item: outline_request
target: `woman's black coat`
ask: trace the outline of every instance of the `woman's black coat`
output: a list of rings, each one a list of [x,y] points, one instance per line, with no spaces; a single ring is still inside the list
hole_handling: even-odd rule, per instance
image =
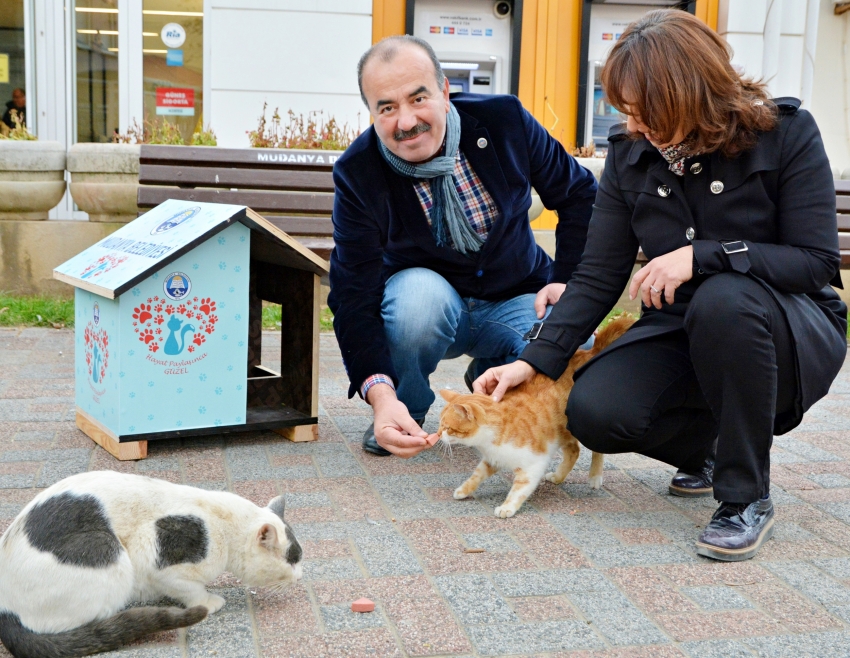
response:
[[[613,129],[582,260],[566,290],[539,333],[519,357],[554,379],[560,376],[572,355],[616,303],[630,277],[639,245],[650,260],[692,243],[701,274],[677,289],[674,304],[644,310],[641,318],[611,349],[682,328],[687,303],[700,283],[713,274],[736,270],[756,279],[772,293],[785,313],[796,347],[799,387],[796,413],[776,422],[775,433],[787,432],[799,423],[805,410],[826,394],[846,355],[847,308],[829,284],[840,286],[834,181],[815,120],[794,98],[775,99],[781,116],[777,128],[759,136],[757,146],[730,160],[715,152],[686,159],[684,177],[674,175],[656,148],[647,139],[630,140],[623,127]],[[731,258],[724,251],[721,242],[743,240],[749,251]]]

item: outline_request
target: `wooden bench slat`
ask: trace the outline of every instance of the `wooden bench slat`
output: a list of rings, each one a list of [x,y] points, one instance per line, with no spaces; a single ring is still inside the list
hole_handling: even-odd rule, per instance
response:
[[[850,250],[850,233],[839,232],[838,235],[839,246],[840,250]]]
[[[844,231],[850,231],[850,214],[837,214],[837,223],[839,232]]]
[[[141,207],[153,207],[169,199],[241,205],[249,207],[258,212],[299,213],[313,213],[329,215],[333,208],[333,194],[312,194],[291,192],[287,193],[246,190],[239,191],[208,189],[187,189],[141,186],[138,191],[137,203]]]
[[[836,206],[838,212],[850,212],[850,195],[846,196],[836,195]]]
[[[142,164],[139,171],[140,184],[165,185],[187,187],[206,187],[225,188],[312,191],[332,193],[334,189],[332,173],[324,171],[303,171],[236,169],[236,168],[181,166]]]
[[[850,193],[850,180],[840,179],[834,179],[835,188],[838,195]]]
[[[140,164],[179,164],[197,167],[215,165],[233,167],[246,167],[276,169],[307,169],[331,171],[334,163],[342,154],[341,152],[316,150],[312,151],[299,151],[283,149],[257,148],[233,149],[214,147],[202,147],[159,145],[142,145],[140,149]]]
[[[322,236],[332,236],[333,232],[333,227],[332,220],[327,217],[286,217],[270,215],[265,215],[265,219],[281,230],[291,235]]]

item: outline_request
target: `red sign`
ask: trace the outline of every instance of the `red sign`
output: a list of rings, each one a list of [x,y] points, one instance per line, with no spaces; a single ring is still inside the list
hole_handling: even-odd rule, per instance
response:
[[[169,115],[190,116],[194,116],[194,90],[190,88],[156,88],[156,115]]]

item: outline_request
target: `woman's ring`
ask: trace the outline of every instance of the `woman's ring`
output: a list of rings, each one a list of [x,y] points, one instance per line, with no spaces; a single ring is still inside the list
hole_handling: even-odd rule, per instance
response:
[[[650,288],[652,292],[656,294],[660,294],[660,291],[654,287],[655,286],[650,285]]]

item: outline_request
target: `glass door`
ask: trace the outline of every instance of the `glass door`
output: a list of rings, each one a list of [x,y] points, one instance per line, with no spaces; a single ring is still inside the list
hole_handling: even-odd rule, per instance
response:
[[[144,107],[146,119],[161,124],[166,122],[175,126],[185,144],[191,143],[193,133],[202,129],[203,114],[203,0],[143,0],[143,44]]]
[[[1,0],[0,5],[0,123],[0,131],[4,133],[16,127],[14,116],[26,126],[26,56],[24,22],[24,0]]]
[[[119,91],[118,78],[118,15],[117,0],[76,0],[74,16],[74,30],[76,41],[76,142],[109,142],[118,130]]]

